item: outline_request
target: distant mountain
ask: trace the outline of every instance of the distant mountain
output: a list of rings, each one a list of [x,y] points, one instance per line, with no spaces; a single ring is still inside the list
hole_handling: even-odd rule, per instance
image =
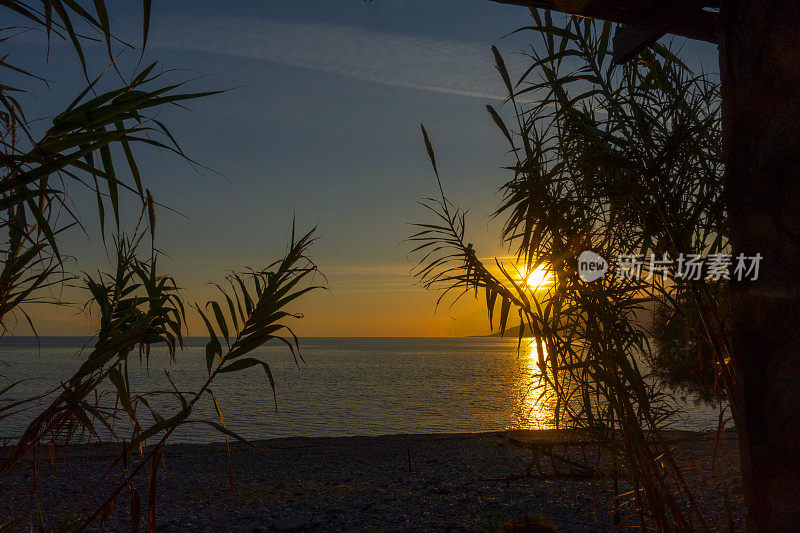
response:
[[[503,337],[515,339],[519,337],[519,332],[520,326],[509,327],[505,331]],[[469,337],[500,337],[501,335],[499,331],[493,333],[482,335],[472,335]],[[525,337],[531,337],[530,332],[527,327],[524,333]]]
[[[635,316],[635,320],[639,322],[642,325],[648,325],[652,323],[653,317],[653,312],[651,308],[636,309]],[[520,326],[518,325],[513,327],[507,328],[503,337],[507,337],[515,339],[518,338]],[[501,336],[499,331],[493,333],[481,335],[471,335],[468,337],[499,337]],[[532,337],[530,330],[526,327],[524,334],[525,337]]]

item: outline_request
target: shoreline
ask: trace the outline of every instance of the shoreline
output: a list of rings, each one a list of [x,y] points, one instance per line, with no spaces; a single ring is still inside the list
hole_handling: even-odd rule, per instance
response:
[[[564,429],[536,429],[513,428],[500,430],[451,432],[442,431],[410,433],[406,432],[370,434],[324,435],[319,436],[309,435],[299,435],[249,439],[252,444],[269,448],[275,447],[280,448],[279,444],[322,444],[328,441],[399,439],[435,439],[439,438],[452,439],[498,435],[516,435],[540,441],[554,441],[574,437],[579,431]],[[713,439],[717,430],[671,429],[662,432],[672,440],[684,438]],[[113,442],[93,442],[88,444],[84,443],[74,443],[67,445],[68,452],[107,448],[104,452],[110,454],[117,448],[121,449],[121,444]],[[166,450],[185,447],[203,448],[208,447],[225,447],[224,437],[212,442],[171,441],[166,444]],[[231,437],[230,442],[231,451],[237,448],[248,449],[246,445]],[[7,456],[13,445],[0,445],[0,460]],[[722,438],[736,438],[735,429],[725,429]],[[37,449],[46,450],[47,446],[41,445]],[[153,445],[146,445],[143,449],[150,449]]]
[[[546,465],[526,478],[526,470],[539,449],[563,448],[559,443],[574,441],[566,457],[582,463],[586,458],[575,441],[578,434],[563,430],[512,430],[496,432],[413,434],[335,437],[287,437],[252,441],[269,455],[265,457],[238,442],[231,442],[231,461],[235,493],[230,490],[225,442],[202,444],[168,443],[157,483],[157,527],[163,531],[340,531],[363,530],[420,531],[494,531],[505,521],[524,513],[544,516],[562,531],[594,531],[608,529],[611,516],[604,504],[611,499],[609,482],[573,471],[558,462]],[[734,432],[726,431],[719,441],[714,477],[705,475],[713,456],[714,432],[669,431],[677,459],[684,467],[712,524],[723,520],[723,486],[728,485],[735,521],[740,523],[743,509],[738,471],[738,446]],[[114,444],[73,445],[67,448],[66,458],[60,455],[55,474],[48,461],[42,461],[38,482],[42,507],[47,519],[55,520],[76,504],[85,506],[107,491],[122,473],[117,469],[97,485],[119,446]],[[8,475],[9,497],[0,502],[0,517],[23,510],[29,498],[30,463]],[[126,493],[117,503],[107,525],[111,531],[130,527],[130,499]],[[144,517],[147,513],[144,480],[138,480]],[[0,449],[0,457],[8,454],[8,447]]]

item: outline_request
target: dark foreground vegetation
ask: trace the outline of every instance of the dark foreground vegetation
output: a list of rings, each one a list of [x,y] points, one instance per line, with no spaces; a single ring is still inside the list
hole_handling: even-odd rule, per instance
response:
[[[53,376],[49,391],[35,397],[16,397],[16,383],[0,382],[0,421],[12,414],[25,413],[31,421],[0,461],[0,481],[5,509],[0,514],[0,529],[13,528],[85,530],[104,527],[124,499],[127,526],[135,530],[144,522],[154,531],[157,523],[158,480],[166,442],[177,428],[187,424],[206,424],[219,431],[221,439],[245,440],[227,429],[213,386],[217,375],[246,371],[261,371],[266,386],[275,388],[269,365],[252,351],[269,341],[284,343],[292,357],[300,358],[298,342],[289,324],[300,316],[286,308],[312,288],[316,267],[308,256],[313,231],[291,235],[286,251],[273,262],[241,272],[220,274],[218,299],[204,303],[185,302],[179,282],[159,268],[165,251],[158,246],[156,223],[160,206],[136,163],[143,149],[173,155],[192,165],[197,164],[184,153],[159,114],[170,108],[181,108],[193,100],[217,93],[185,91],[185,80],[173,82],[159,64],[140,64],[149,31],[151,2],[143,2],[139,49],[117,38],[105,2],[44,1],[40,2],[1,1],[0,12],[15,22],[0,28],[3,46],[12,46],[21,35],[32,31],[49,44],[56,39],[72,45],[76,56],[75,76],[85,79],[85,88],[76,95],[66,96],[63,110],[45,120],[30,84],[46,84],[46,73],[36,73],[3,54],[0,67],[0,97],[0,336],[21,322],[37,330],[29,312],[32,305],[69,306],[75,312],[90,312],[100,324],[95,336],[82,353],[83,365],[72,375]],[[209,332],[204,358],[209,377],[197,390],[178,390],[166,370],[162,387],[147,391],[130,379],[129,365],[147,365],[151,345],[166,345],[172,359],[182,352],[187,312],[199,315]],[[104,467],[122,473],[73,503],[89,503],[60,516],[63,492],[90,478],[84,469],[69,473],[57,499],[40,500],[39,463],[44,459],[57,468],[72,442],[98,441],[102,438],[118,443],[115,454],[103,458]],[[62,246],[62,235],[90,224],[100,225],[101,245],[108,253],[109,267],[92,274]],[[92,68],[87,44],[102,42],[107,53],[102,68]],[[214,405],[218,416],[212,421],[193,414],[198,401]],[[97,200],[93,207],[79,209],[73,196],[82,192]],[[5,496],[10,491],[26,491],[29,495],[12,507]],[[77,290],[79,301],[64,301],[64,290]],[[170,407],[154,409],[154,398],[167,399]]]

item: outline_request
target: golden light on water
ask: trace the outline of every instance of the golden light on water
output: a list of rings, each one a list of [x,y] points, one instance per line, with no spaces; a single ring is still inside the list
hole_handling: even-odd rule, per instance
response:
[[[520,279],[527,285],[529,289],[534,291],[544,289],[553,285],[554,283],[554,279],[552,274],[544,265],[540,265],[528,271],[526,266],[520,267]]]
[[[545,390],[541,371],[538,364],[539,359],[536,339],[527,339],[531,342],[527,348],[519,353],[520,372],[517,386],[519,417],[518,421],[519,427],[531,429],[548,429],[553,427],[554,413],[554,399],[551,392],[542,394]],[[544,347],[545,360],[547,357],[547,351]]]
[[[534,376],[541,376],[542,374],[541,370],[539,366],[538,353],[538,349],[539,343],[534,339],[530,339],[529,353],[529,357],[532,374]],[[547,359],[547,349],[543,345],[543,352],[545,360]]]

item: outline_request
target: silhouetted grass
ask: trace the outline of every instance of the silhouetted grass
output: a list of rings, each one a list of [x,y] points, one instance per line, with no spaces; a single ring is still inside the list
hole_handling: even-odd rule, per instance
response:
[[[220,405],[211,388],[217,375],[257,368],[264,372],[264,381],[275,387],[269,364],[252,353],[268,341],[284,342],[295,357],[300,357],[298,342],[287,321],[302,317],[286,308],[316,286],[309,282],[318,270],[306,253],[313,242],[312,232],[292,237],[286,255],[266,267],[229,275],[220,300],[192,306],[206,324],[209,338],[204,355],[209,377],[196,391],[179,390],[165,371],[172,390],[141,392],[130,380],[129,366],[147,364],[152,345],[165,345],[172,359],[182,350],[187,308],[176,281],[157,267],[162,253],[156,246],[156,203],[136,160],[138,146],[172,153],[192,163],[157,114],[166,106],[176,106],[217,92],[183,92],[182,83],[166,84],[153,62],[127,78],[121,74],[117,48],[134,48],[114,36],[105,2],[98,0],[88,9],[79,2],[56,0],[44,2],[0,1],[0,13],[13,14],[52,39],[69,40],[78,57],[87,85],[37,138],[29,116],[40,115],[27,109],[22,89],[0,83],[0,235],[6,235],[0,279],[0,336],[8,332],[10,321],[21,315],[37,331],[25,307],[35,303],[64,304],[50,294],[79,278],[89,299],[84,307],[98,315],[100,327],[79,369],[72,376],[54,376],[51,389],[36,397],[1,401],[18,383],[0,387],[0,420],[21,411],[39,409],[40,401],[46,401],[0,464],[0,479],[31,455],[35,466],[42,459],[37,451],[45,444],[49,461],[57,463],[60,450],[75,440],[115,440],[125,445],[108,470],[121,466],[124,474],[108,495],[98,494],[103,504],[86,512],[71,511],[59,524],[36,523],[36,467],[31,482],[30,515],[0,518],[0,530],[25,525],[47,529],[102,528],[120,494],[130,492],[131,530],[139,528],[143,508],[135,480],[141,474],[147,474],[147,523],[152,532],[156,522],[156,480],[164,444],[179,426],[196,423],[207,424],[225,436],[250,443],[226,427]],[[113,241],[111,272],[77,275],[70,272],[59,239],[61,233],[86,222],[87,212],[75,212],[68,193],[70,184],[92,190],[103,243]],[[90,80],[83,48],[88,39],[104,42],[110,64],[102,73]],[[120,195],[126,191],[141,201],[141,213],[135,228],[126,232],[120,222]],[[193,406],[203,399],[214,404],[218,420],[193,419]],[[38,83],[45,78],[7,61],[0,58],[0,69]],[[146,44],[150,19],[150,1],[142,2],[141,50]],[[155,410],[152,400],[156,397],[170,396],[175,406],[169,414]],[[0,36],[7,44],[26,27],[0,28]],[[115,89],[99,91],[100,81],[114,76]],[[107,214],[114,217],[113,231],[106,232]],[[149,237],[149,251],[143,249]]]
[[[490,326],[498,306],[500,332],[505,331],[511,319],[519,326],[519,341],[527,330],[536,339],[541,393],[556,395],[556,424],[590,434],[619,471],[612,481],[618,491],[617,477],[629,479],[633,492],[617,494],[616,503],[634,501],[635,521],[660,531],[710,529],[661,433],[676,413],[669,390],[640,363],[652,362],[651,329],[640,317],[658,304],[680,314],[680,301],[698,301],[697,327],[687,333],[706,342],[722,383],[732,380],[727,362],[727,336],[723,327],[724,283],[711,288],[705,280],[683,281],[674,277],[675,271],[642,279],[623,276],[614,261],[625,253],[677,257],[679,253],[714,254],[728,250],[721,194],[719,87],[709,76],[693,74],[669,49],[659,43],[641,53],[638,62],[613,66],[610,50],[611,25],[573,17],[563,26],[555,25],[548,14],[532,10],[534,24],[522,30],[534,32],[540,39],[529,51],[531,67],[513,80],[499,52],[493,47],[497,69],[507,90],[514,126],[508,126],[500,111],[487,105],[489,114],[510,146],[510,179],[502,186],[503,200],[494,215],[505,218],[501,239],[516,255],[516,264],[484,265],[466,237],[465,212],[448,200],[439,180],[440,196],[422,201],[434,219],[421,225],[409,239],[420,259],[416,274],[422,286],[459,298],[469,293],[486,300]],[[592,250],[612,263],[606,276],[590,284],[579,279],[576,260],[583,250]],[[555,285],[535,291],[519,278],[519,265],[529,270],[544,265],[555,277]],[[424,143],[439,181],[433,146],[423,126]]]

